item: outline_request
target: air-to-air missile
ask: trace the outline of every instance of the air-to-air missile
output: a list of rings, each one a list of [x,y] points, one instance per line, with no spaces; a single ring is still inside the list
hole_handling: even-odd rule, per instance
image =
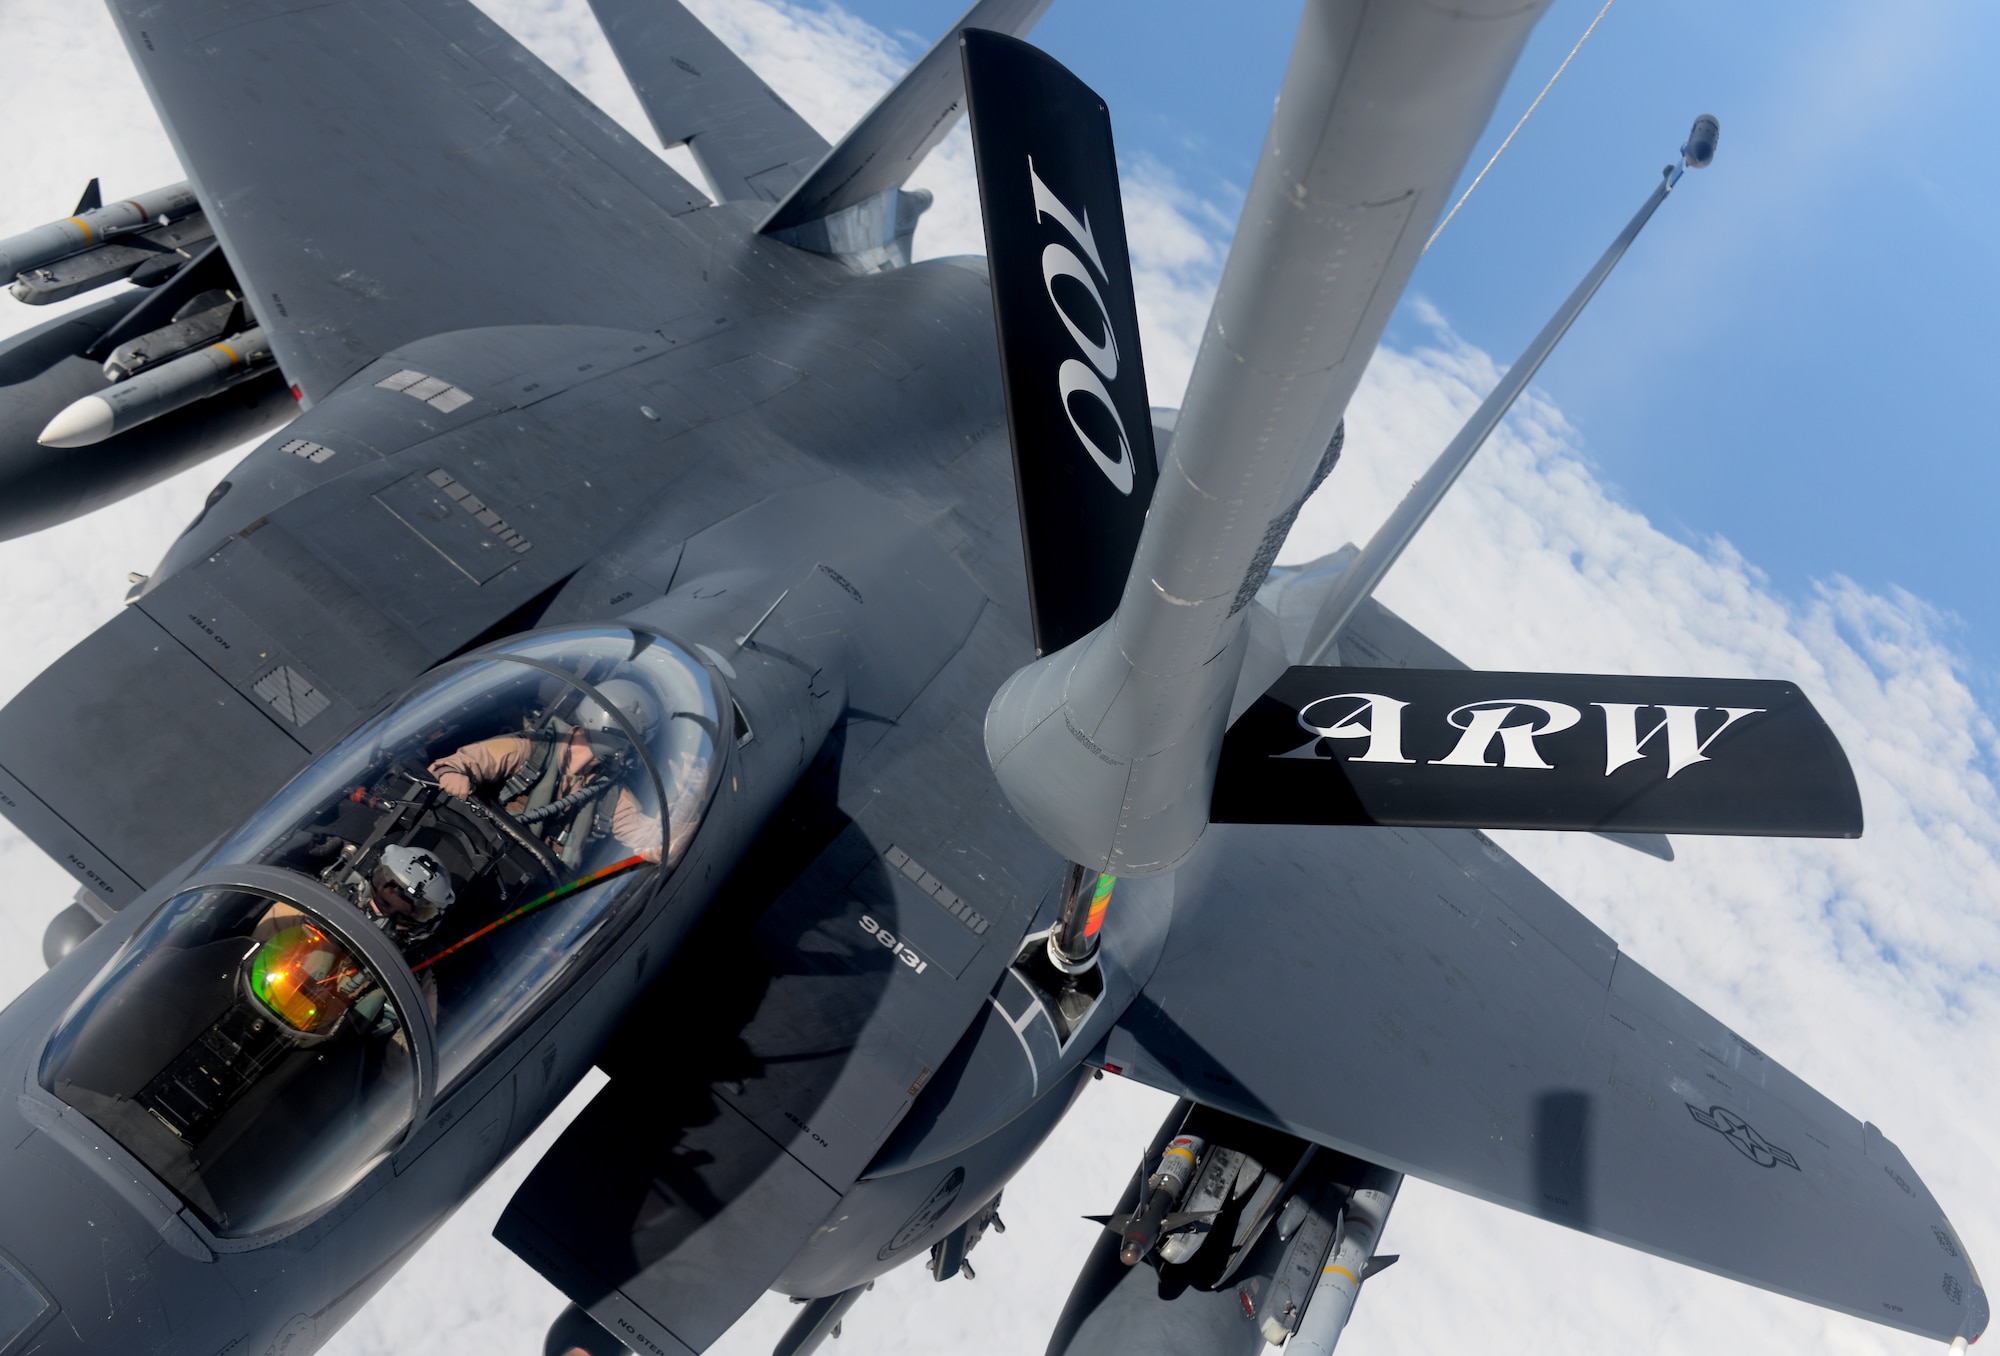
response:
[[[227,389],[273,368],[274,361],[262,327],[253,327],[138,372],[102,392],[83,397],[58,412],[37,438],[45,447],[72,448],[90,446]]]
[[[0,278],[14,273],[13,296],[39,305],[128,279],[135,284],[0,343],[0,539],[12,538],[68,520],[131,494],[228,447],[267,435],[296,415],[298,407],[251,325],[227,261],[213,241],[189,186],[182,183],[99,208],[80,204],[76,214],[0,242]]]
[[[19,275],[125,235],[196,213],[200,206],[191,184],[183,182],[79,213],[0,241],[0,275]]]

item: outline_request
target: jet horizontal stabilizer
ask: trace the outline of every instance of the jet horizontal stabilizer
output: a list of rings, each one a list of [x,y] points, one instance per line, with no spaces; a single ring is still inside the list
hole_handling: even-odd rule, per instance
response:
[[[1862,809],[1853,773],[1837,740],[1800,689],[1781,681],[1298,666],[1290,669],[1233,725],[1224,741],[1211,809],[1212,822],[1548,829],[1853,838],[1863,831]]]

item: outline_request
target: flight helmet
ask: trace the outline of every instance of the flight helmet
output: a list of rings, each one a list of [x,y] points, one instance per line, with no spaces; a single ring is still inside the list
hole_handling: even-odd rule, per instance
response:
[[[628,679],[613,678],[596,685],[597,697],[586,696],[576,709],[577,724],[591,733],[623,733],[619,723],[606,709],[606,704],[615,709],[643,739],[648,737],[657,723],[657,706],[653,697],[637,683]]]

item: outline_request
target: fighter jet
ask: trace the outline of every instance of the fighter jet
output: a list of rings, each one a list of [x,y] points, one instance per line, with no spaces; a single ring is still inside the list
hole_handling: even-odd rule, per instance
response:
[[[1370,543],[1298,569],[1272,566],[1296,514],[1344,453],[1343,410],[1542,5],[1310,0],[1182,408],[1154,409],[1146,393],[1108,109],[1024,36],[1048,0],[981,0],[834,146],[673,0],[593,0],[660,142],[692,152],[705,193],[632,139],[465,0],[113,0],[112,12],[189,178],[0,241],[21,302],[117,288],[0,351],[0,477],[10,533],[64,520],[246,437],[262,436],[116,616],[0,709],[0,810],[80,882],[47,933],[48,973],[0,1014],[0,1353],[308,1351],[334,1334],[595,1065],[610,1081],[535,1165],[496,1232],[573,1303],[547,1336],[549,1352],[702,1352],[767,1290],[805,1301],[779,1352],[814,1350],[890,1268],[967,1275],[1013,1177],[1098,1073],[1137,1079],[1178,1097],[1086,1265],[1048,1348],[1059,1356],[1334,1349],[1407,1174],[1841,1312],[1961,1344],[1985,1330],[1989,1300],[1947,1216],[1895,1145],[1663,983],[1481,833],[1488,827],[1601,832],[1664,854],[1663,832],[1856,836],[1863,808],[1842,750],[1797,685],[1771,680],[1471,672],[1370,595],[1534,370],[1685,176],[1715,157],[1720,125],[1698,118],[1607,253]],[[969,113],[989,254],[914,263],[911,170]]]

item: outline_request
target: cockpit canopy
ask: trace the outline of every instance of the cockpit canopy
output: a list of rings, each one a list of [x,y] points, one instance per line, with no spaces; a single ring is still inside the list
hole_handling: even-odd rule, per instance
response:
[[[194,879],[107,966],[61,1023],[42,1062],[43,1085],[97,1122],[169,1183],[220,1233],[236,1237],[275,1228],[336,1198],[392,1150],[439,1089],[448,1090],[563,989],[684,854],[710,799],[717,770],[720,701],[710,671],[684,648],[660,636],[610,626],[532,634],[439,669],[393,709],[367,722],[312,764],[218,848]],[[239,888],[201,888],[204,877]]]
[[[220,1234],[251,1235],[307,1213],[342,1193],[395,1146],[418,1114],[419,1081],[413,1041],[380,970],[325,921],[259,890],[195,889],[173,899],[115,958],[60,1025],[43,1060],[43,1082],[51,1092],[89,1117],[164,1180]]]

